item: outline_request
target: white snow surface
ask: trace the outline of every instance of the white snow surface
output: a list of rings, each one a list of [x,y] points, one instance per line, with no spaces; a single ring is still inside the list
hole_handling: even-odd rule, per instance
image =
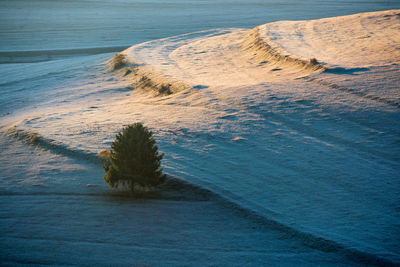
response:
[[[189,168],[198,168],[198,171],[186,171],[188,178],[222,193],[228,191],[232,199],[267,216],[294,228],[366,252],[399,261],[398,193],[399,189],[399,128],[396,122],[399,116],[400,10],[392,10],[310,21],[292,22],[277,22],[260,26],[263,31],[262,37],[273,36],[275,49],[282,55],[297,58],[315,57],[327,65],[328,71],[311,73],[306,69],[278,60],[261,60],[244,47],[249,30],[221,30],[217,35],[214,31],[200,38],[173,37],[134,46],[124,51],[130,61],[158,77],[172,78],[192,85],[193,89],[157,100],[167,106],[179,106],[179,110],[184,109],[181,116],[169,113],[165,121],[171,121],[172,125],[196,130],[195,139],[202,149],[192,148],[185,144]],[[204,162],[189,158],[191,153],[199,153]],[[184,167],[180,165],[175,171],[181,172]],[[359,81],[369,81],[366,85]]]
[[[86,232],[72,222],[81,218],[75,214],[88,214],[84,220],[92,228],[99,227],[105,231],[113,231],[112,219],[101,226],[92,223],[107,214],[100,206],[106,205],[108,211],[122,220],[119,214],[134,211],[145,216],[140,229],[146,229],[148,223],[158,219],[148,213],[151,208],[159,212],[179,213],[176,223],[186,219],[193,228],[188,227],[173,239],[164,226],[168,223],[161,222],[152,240],[136,237],[146,245],[134,244],[123,236],[125,229],[118,229],[118,238],[108,233],[98,239],[89,230],[79,252],[88,254],[93,247],[90,242],[97,243],[96,255],[107,249],[114,238],[118,240],[121,259],[117,264],[128,264],[122,254],[140,250],[143,255],[135,263],[146,264],[153,255],[149,252],[159,240],[168,240],[157,250],[164,256],[188,247],[185,257],[200,258],[211,251],[228,246],[227,250],[209,254],[211,263],[248,262],[263,264],[270,259],[272,264],[328,265],[343,262],[342,253],[335,254],[335,248],[343,249],[348,256],[357,258],[358,252],[396,264],[400,263],[400,174],[400,128],[399,123],[400,89],[400,10],[393,10],[317,20],[274,22],[257,27],[262,38],[282,55],[305,60],[314,57],[328,69],[323,72],[306,69],[284,61],[263,59],[259,52],[248,47],[253,29],[225,29],[208,30],[141,43],[123,51],[130,62],[126,68],[113,72],[107,68],[111,53],[37,63],[41,65],[31,72],[32,63],[0,65],[2,92],[0,112],[3,133],[15,128],[31,133],[36,132],[50,145],[43,151],[30,151],[35,157],[23,156],[26,149],[17,142],[9,144],[8,137],[2,137],[2,177],[0,184],[3,195],[2,210],[9,220],[26,213],[34,219],[29,226],[4,222],[2,247],[9,242],[18,251],[29,251],[23,239],[29,237],[31,226],[43,223],[31,214],[40,205],[28,196],[12,200],[30,184],[29,194],[50,192],[48,199],[41,199],[57,204],[58,212],[73,214],[64,228],[73,231]],[[251,230],[252,224],[241,217],[227,229],[237,229],[237,236],[212,220],[237,217],[217,203],[188,201],[183,208],[175,202],[146,202],[144,206],[133,203],[121,206],[121,212],[116,214],[117,204],[96,196],[85,207],[95,212],[72,210],[64,203],[88,201],[76,194],[100,193],[107,190],[102,183],[101,169],[90,163],[77,162],[71,154],[60,156],[65,151],[94,155],[109,147],[116,133],[125,125],[139,120],[153,130],[161,151],[166,153],[162,166],[168,174],[212,191],[230,202],[289,229],[289,234],[280,228],[269,227],[259,232]],[[188,88],[170,95],[154,97],[151,93],[135,90],[134,72],[125,75],[127,68],[137,67],[157,83],[183,83]],[[20,180],[10,180],[19,167],[4,159],[15,152],[21,166],[32,164]],[[318,239],[327,240],[327,244],[335,244],[333,252],[302,246]],[[181,242],[187,237],[192,241],[211,232],[230,237],[225,239],[217,235],[209,247],[203,248],[210,240],[200,240],[198,244]],[[35,240],[39,243],[47,239],[58,240],[62,236],[55,228]],[[42,251],[26,254],[26,263],[40,261]],[[60,264],[61,249],[42,264]],[[169,257],[165,262],[161,256],[152,262],[178,264],[182,258]],[[48,214],[42,218],[50,227],[56,223],[57,214]],[[74,254],[86,264],[92,263],[87,256]],[[75,189],[82,184],[97,184],[94,188]],[[74,242],[83,242],[75,236],[67,248],[72,251]],[[65,192],[73,192],[73,197],[54,197]],[[64,264],[76,264],[78,260],[64,258]],[[298,234],[306,240],[296,240]],[[13,248],[3,253],[13,254]],[[227,245],[235,242],[243,246]],[[238,249],[243,258],[237,257]]]

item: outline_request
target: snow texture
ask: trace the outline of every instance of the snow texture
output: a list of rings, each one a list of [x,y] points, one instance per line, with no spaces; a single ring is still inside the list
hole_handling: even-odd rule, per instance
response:
[[[173,36],[150,41],[147,37],[122,52],[129,61],[125,67],[115,71],[109,69],[112,47],[124,47],[123,41],[99,41],[94,33],[86,42],[97,43],[104,50],[78,50],[87,45],[64,47],[58,38],[42,52],[20,53],[38,48],[16,47],[19,52],[10,50],[14,41],[11,33],[1,41],[0,64],[1,79],[0,106],[2,136],[0,140],[1,264],[103,265],[256,265],[318,265],[399,264],[400,142],[399,111],[400,65],[400,10],[390,10],[317,20],[272,22],[248,30],[249,25],[216,25],[224,28],[210,30],[198,28],[189,33],[170,30]],[[161,151],[166,153],[162,166],[171,179],[165,188],[144,199],[132,199],[108,189],[102,180],[103,172],[96,154],[109,147],[116,133],[125,125],[139,120],[153,130]],[[173,94],[159,95],[157,89],[167,83]],[[150,80],[152,87],[138,86],[142,76]],[[13,1],[5,1],[7,10],[12,10]],[[315,57],[319,68],[308,62]],[[11,14],[0,19],[12,20]],[[18,36],[23,41],[31,37]]]

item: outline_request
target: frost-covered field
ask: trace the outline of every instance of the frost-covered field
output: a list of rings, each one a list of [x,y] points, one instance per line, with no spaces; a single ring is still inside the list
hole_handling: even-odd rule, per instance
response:
[[[269,1],[158,2],[120,1],[82,1],[73,5],[66,1],[3,1],[0,10],[0,112],[1,116],[0,159],[1,234],[0,259],[2,265],[31,264],[67,265],[285,265],[334,265],[395,264],[400,262],[399,202],[400,178],[399,76],[400,26],[399,11],[311,21],[263,23],[277,20],[310,19],[400,7],[395,1],[376,2],[338,1],[324,3],[288,1],[279,4]],[[146,199],[130,199],[115,193],[103,183],[101,165],[95,154],[109,146],[114,136],[124,125],[141,120],[154,131],[161,150],[166,153],[163,168],[174,180]],[[155,84],[170,83],[174,95],[154,97],[152,93],[137,89],[132,81],[146,75]],[[108,64],[113,52],[138,43],[125,51],[130,63],[127,67],[117,71],[111,71]],[[328,70],[324,71],[301,63],[315,56]],[[278,53],[274,55],[259,43],[266,42]],[[37,133],[39,137],[39,146],[31,144]],[[296,60],[282,60],[277,55],[285,55]]]

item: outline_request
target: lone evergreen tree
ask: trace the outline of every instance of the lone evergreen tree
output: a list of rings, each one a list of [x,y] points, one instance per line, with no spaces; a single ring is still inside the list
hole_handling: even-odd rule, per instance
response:
[[[121,132],[116,135],[116,139],[112,144],[110,154],[104,165],[104,169],[106,173],[104,179],[112,188],[118,188],[118,186],[127,187],[134,192],[136,184],[142,187],[152,187],[161,183],[165,180],[165,176],[162,172],[160,165],[164,154],[159,154],[155,139],[152,136],[152,132],[140,123],[135,123],[124,128]]]

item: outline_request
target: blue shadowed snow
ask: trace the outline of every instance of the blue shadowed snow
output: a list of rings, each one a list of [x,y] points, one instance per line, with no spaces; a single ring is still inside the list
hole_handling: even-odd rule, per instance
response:
[[[148,108],[150,101],[143,100],[134,111],[126,110],[123,118],[113,118],[113,103],[136,96],[130,84],[109,72],[105,63],[114,53],[134,44],[175,35],[217,28],[249,28],[275,20],[301,20],[399,8],[399,1],[299,1],[295,0],[275,1],[131,1],[127,0],[35,1],[3,0],[0,6],[0,124],[17,123],[43,136],[45,145],[38,147],[4,134],[4,127],[0,139],[0,177],[1,217],[0,265],[33,264],[66,265],[228,265],[255,265],[310,266],[400,262],[399,201],[400,180],[398,108],[386,105],[353,111],[352,104],[370,100],[343,93],[324,92],[322,96],[311,93],[303,98],[295,93],[270,94],[266,84],[264,95],[250,95],[238,103],[234,95],[221,104],[231,108],[208,126],[196,125],[193,129],[167,124],[155,117],[143,117],[145,110],[158,109],[166,114],[178,106]],[[165,152],[164,168],[168,174],[209,190],[215,193],[193,190],[171,188],[159,199],[133,200],[114,195],[103,182],[103,170],[98,162],[85,159],[108,147],[115,134],[124,124],[143,119],[154,129],[161,150]],[[342,99],[338,107],[317,101],[333,95]],[[315,89],[304,81],[303,87]],[[196,90],[208,89],[199,85]]]

